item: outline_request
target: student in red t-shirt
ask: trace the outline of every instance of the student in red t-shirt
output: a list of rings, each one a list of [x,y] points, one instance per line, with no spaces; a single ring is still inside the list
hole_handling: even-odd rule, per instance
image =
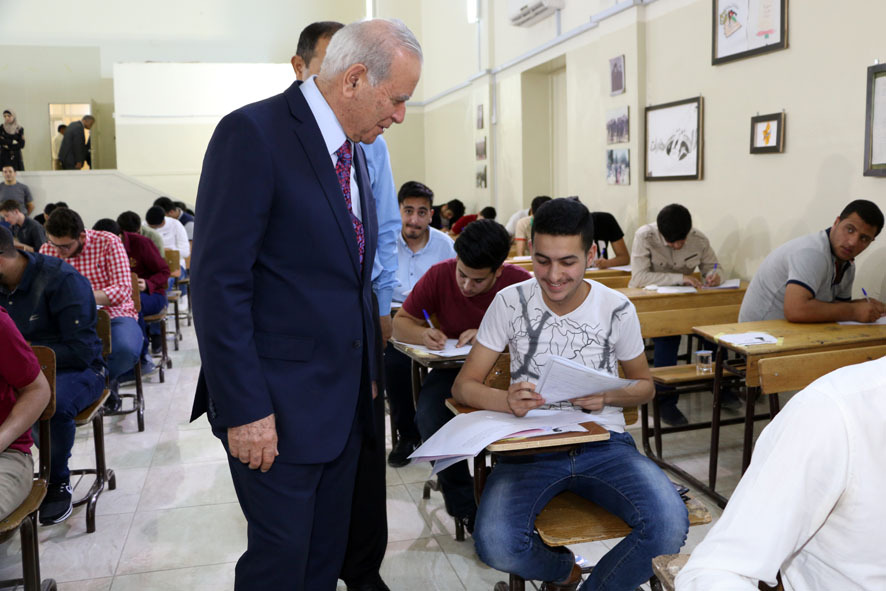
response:
[[[30,452],[33,442],[30,431],[31,426],[38,420],[50,398],[49,385],[32,350],[27,344],[5,309],[0,308],[0,450],[0,519],[4,518],[19,506],[31,491],[34,467]]]
[[[505,287],[528,279],[532,276],[522,268],[504,263],[510,248],[510,237],[503,226],[492,220],[479,220],[467,225],[455,243],[456,258],[441,262],[431,267],[415,286],[394,319],[394,338],[402,342],[420,344],[432,349],[442,349],[447,339],[456,339],[459,346],[469,343],[473,344],[481,320],[496,294]],[[423,440],[427,440],[453,416],[445,406],[445,400],[451,396],[451,389],[459,369],[436,369],[429,373],[422,386],[416,411],[416,421]],[[439,479],[448,513],[466,524],[468,530],[472,531],[476,509],[471,478],[465,461],[439,472]],[[437,317],[437,324],[431,329],[425,321],[425,314]]]
[[[461,233],[468,224],[479,219],[484,219],[495,220],[496,216],[496,211],[494,207],[489,206],[482,209],[478,214],[464,215],[452,226],[451,233],[456,236],[460,235]]]

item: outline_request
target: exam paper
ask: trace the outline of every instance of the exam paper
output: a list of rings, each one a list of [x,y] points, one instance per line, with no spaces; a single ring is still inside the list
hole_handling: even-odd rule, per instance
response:
[[[657,288],[657,292],[663,294],[669,294],[692,293],[697,293],[697,288],[690,286],[662,286]]]
[[[740,287],[740,279],[729,279],[724,281],[720,285],[714,286],[706,286],[702,289],[734,289]]]
[[[515,256],[510,259],[511,262],[528,262],[532,260],[532,256],[530,255],[527,255],[523,256]]]
[[[635,380],[622,379],[602,371],[587,367],[579,363],[557,356],[552,355],[548,358],[535,389],[544,399],[546,403],[554,403],[628,386],[633,384]]]
[[[766,344],[776,344],[777,338],[767,333],[761,332],[747,332],[745,333],[725,334],[719,337],[719,340],[728,343],[739,346],[746,346]]]
[[[886,316],[882,316],[875,321],[869,323],[865,323],[854,321],[841,321],[837,324],[844,325],[886,325]]]
[[[433,350],[421,345],[409,343],[404,343],[400,341],[396,341],[412,349],[423,352],[442,357],[451,357],[466,356],[470,353],[472,345],[468,344],[461,347],[456,347],[457,339],[447,339],[445,346],[442,350]]]

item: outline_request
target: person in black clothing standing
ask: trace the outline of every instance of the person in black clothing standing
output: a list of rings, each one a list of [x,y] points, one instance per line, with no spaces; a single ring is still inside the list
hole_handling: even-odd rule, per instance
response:
[[[3,122],[0,128],[0,167],[11,164],[16,171],[24,171],[23,159],[21,150],[25,146],[24,133],[23,127],[17,122],[16,115],[12,110],[8,109],[3,111]]]

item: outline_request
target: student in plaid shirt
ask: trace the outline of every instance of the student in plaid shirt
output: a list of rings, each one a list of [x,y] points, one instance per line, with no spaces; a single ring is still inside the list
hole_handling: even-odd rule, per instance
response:
[[[112,352],[108,359],[108,369],[111,382],[112,398],[108,400],[111,410],[119,409],[120,399],[117,393],[117,380],[120,375],[133,368],[140,355],[143,337],[137,322],[138,317],[132,297],[130,262],[123,245],[117,237],[110,233],[85,229],[81,218],[73,209],[59,208],[52,212],[46,223],[47,242],[40,249],[41,253],[63,259],[90,281],[97,304],[107,310],[111,318],[111,330]]]

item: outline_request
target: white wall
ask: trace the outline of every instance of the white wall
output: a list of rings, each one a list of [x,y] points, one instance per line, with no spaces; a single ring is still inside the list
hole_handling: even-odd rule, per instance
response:
[[[81,216],[86,227],[91,227],[98,219],[105,218],[115,219],[121,213],[128,210],[135,211],[144,219],[146,211],[160,194],[155,189],[117,171],[105,170],[91,170],[87,171],[54,171],[22,172],[17,175],[18,180],[30,188],[34,198],[35,214],[42,212],[46,203],[64,201]]]

